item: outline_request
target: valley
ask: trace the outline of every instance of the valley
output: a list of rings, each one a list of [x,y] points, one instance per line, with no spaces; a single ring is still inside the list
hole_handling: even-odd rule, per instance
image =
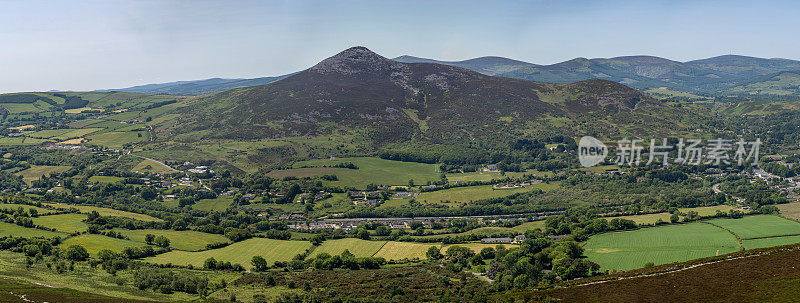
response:
[[[197,90],[174,96],[172,85],[140,87],[153,94],[114,91],[0,94],[3,114],[0,209],[1,277],[0,292],[36,282],[87,294],[101,302],[108,297],[146,301],[233,300],[255,302],[301,298],[351,299],[360,294],[376,300],[480,300],[568,298],[582,291],[575,281],[587,281],[767,250],[782,256],[777,247],[799,243],[797,150],[795,136],[797,100],[777,86],[752,83],[735,94],[757,90],[751,98],[716,95],[662,81],[649,87],[598,79],[549,78],[543,82],[504,77],[508,74],[554,68],[494,58],[463,62],[437,62],[406,57],[393,61],[360,46],[345,50],[301,72],[248,85],[225,81],[210,81],[228,90]],[[745,165],[617,165],[609,161],[589,168],[578,165],[578,138],[593,135],[612,147],[629,138],[758,138],[764,142],[759,166]],[[628,58],[615,60],[653,64],[705,66],[724,59],[682,64],[647,58]],[[26,285],[30,297],[54,295],[46,289]],[[336,279],[338,274],[360,282],[362,290]],[[389,282],[379,284],[365,281],[377,275]],[[578,64],[611,64],[598,59]],[[412,282],[419,288],[398,287]]]

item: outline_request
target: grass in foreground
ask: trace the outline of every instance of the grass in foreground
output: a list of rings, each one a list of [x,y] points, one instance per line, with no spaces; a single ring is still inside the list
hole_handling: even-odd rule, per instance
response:
[[[709,264],[668,274],[628,279],[620,279],[597,284],[540,290],[525,290],[495,295],[493,299],[500,301],[531,302],[794,302],[800,295],[800,273],[795,269],[800,268],[800,250],[795,249],[775,252],[767,254]],[[643,273],[659,269],[644,269]]]
[[[699,223],[693,223],[645,228],[632,231],[607,233],[593,236],[585,244],[586,254],[589,259],[599,264],[602,270],[629,270],[643,267],[645,263],[652,262],[657,265],[674,262],[679,262],[706,257],[724,254],[739,250],[739,245],[735,237],[727,231],[709,224]]]

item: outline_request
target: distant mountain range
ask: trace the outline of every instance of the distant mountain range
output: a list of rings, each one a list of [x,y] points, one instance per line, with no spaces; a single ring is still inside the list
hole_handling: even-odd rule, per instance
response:
[[[241,138],[249,139],[348,134],[368,140],[374,148],[408,140],[440,144],[479,145],[494,146],[519,137],[589,134],[600,136],[667,133],[684,130],[693,130],[710,124],[692,113],[678,107],[672,107],[619,83],[607,80],[593,79],[567,84],[558,84],[490,76],[460,67],[430,63],[405,63],[385,58],[362,47],[353,47],[322,61],[315,66],[279,81],[265,85],[229,90],[193,99],[190,104],[177,110],[176,118],[158,128],[159,137],[187,140]],[[476,61],[473,68],[488,68]]]
[[[767,76],[777,75],[784,72],[800,72],[800,61],[784,59],[770,59],[733,55],[728,55],[699,60],[680,62],[653,56],[631,56],[593,59],[579,58],[550,65],[541,65],[500,57],[483,57],[461,61],[442,61],[405,55],[392,59],[404,63],[433,63],[460,67],[488,75],[543,82],[568,83],[591,79],[603,79],[617,82],[639,89],[666,87],[674,90],[712,95],[736,93],[753,94],[770,94],[772,90],[760,90],[749,83]],[[112,90],[117,91],[157,94],[197,95],[244,87],[264,85],[290,76],[266,77],[251,79],[223,79],[217,78],[194,81],[183,81],[159,84],[152,84]],[[786,79],[782,83],[786,88],[775,92],[782,94],[800,94],[800,82],[795,79]]]
[[[268,84],[287,77],[293,74],[273,77],[264,77],[249,79],[231,79],[215,78],[191,81],[181,81],[156,84],[150,84],[118,89],[97,90],[101,92],[117,91],[137,93],[156,94],[183,95],[201,95],[230,89],[255,86]]]
[[[394,59],[403,62],[429,62],[463,67],[490,75],[537,81],[560,83],[567,83],[594,78],[610,80],[641,89],[663,87],[681,91],[710,94],[729,93],[735,91],[742,93],[756,93],[746,89],[731,90],[733,88],[748,83],[758,78],[778,73],[800,71],[800,61],[784,59],[769,59],[732,55],[726,55],[706,59],[682,62],[651,56],[633,56],[589,59],[579,58],[551,65],[539,65],[497,57],[485,57],[462,61],[449,62],[408,56],[402,56]],[[798,93],[797,86],[793,92]]]

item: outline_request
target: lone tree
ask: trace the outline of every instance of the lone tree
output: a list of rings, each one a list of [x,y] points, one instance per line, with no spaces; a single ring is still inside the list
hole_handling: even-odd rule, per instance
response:
[[[146,234],[145,236],[145,240],[148,245],[153,245],[153,242],[155,238],[155,235],[151,234]]]
[[[429,260],[433,261],[437,261],[443,258],[444,257],[439,248],[434,246],[431,246],[426,253],[426,256]]]
[[[315,234],[317,235],[312,236],[310,240],[311,244],[315,246],[321,245],[326,239],[324,235],[319,234]]]
[[[263,257],[259,256],[253,256],[251,262],[254,267],[255,271],[263,271],[267,270],[268,266],[267,262]]]
[[[89,254],[85,248],[79,245],[73,245],[69,247],[68,247],[64,254],[64,257],[69,260],[76,261],[84,261],[88,259],[89,258]]]
[[[170,240],[164,236],[162,235],[158,235],[160,236],[155,237],[154,242],[157,246],[161,247],[166,248],[170,246]]]

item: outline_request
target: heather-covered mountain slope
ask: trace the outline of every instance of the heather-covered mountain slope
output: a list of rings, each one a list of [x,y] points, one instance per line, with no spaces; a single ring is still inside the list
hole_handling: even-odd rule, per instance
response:
[[[180,115],[176,120],[157,129],[161,137],[185,140],[236,138],[258,139],[329,134],[335,132],[356,133],[368,138],[379,146],[413,139],[436,143],[484,144],[522,136],[554,135],[582,135],[615,136],[635,134],[673,133],[697,128],[697,115],[686,110],[669,106],[624,85],[611,81],[594,79],[566,84],[543,83],[502,77],[493,77],[459,67],[429,63],[403,63],[385,58],[362,47],[355,47],[346,50],[286,79],[261,86],[230,90],[198,98],[179,110]]]

